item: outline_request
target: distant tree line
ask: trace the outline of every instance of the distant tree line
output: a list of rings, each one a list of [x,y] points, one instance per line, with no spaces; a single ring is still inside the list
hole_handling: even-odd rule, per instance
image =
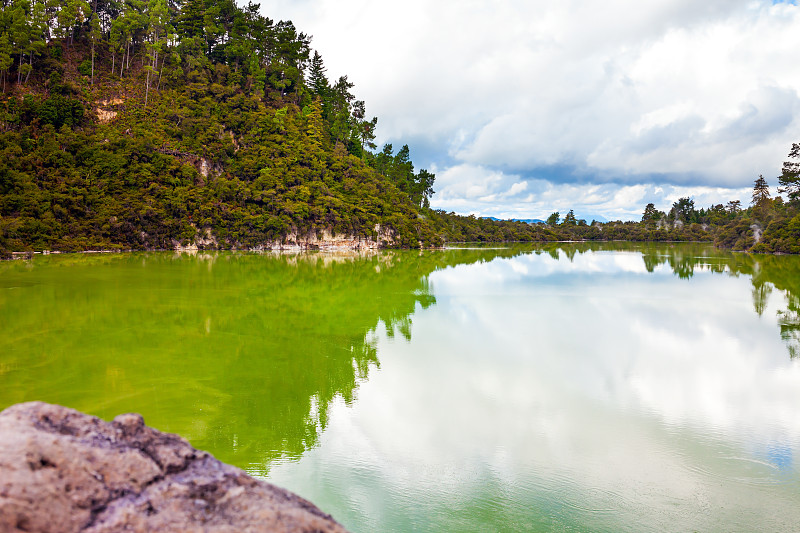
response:
[[[750,205],[745,207],[737,200],[698,209],[690,196],[677,199],[667,212],[658,210],[653,203],[646,204],[640,221],[587,222],[576,217],[572,209],[562,218],[561,212],[553,212],[543,223],[527,224],[523,222],[495,220],[435,211],[430,216],[437,231],[443,234],[448,241],[474,241],[478,242],[519,241],[552,242],[560,241],[711,242],[722,248],[763,253],[800,253],[800,143],[793,144],[778,180],[777,192],[787,196],[787,202],[779,196],[773,198],[767,180],[761,175],[755,180]]]

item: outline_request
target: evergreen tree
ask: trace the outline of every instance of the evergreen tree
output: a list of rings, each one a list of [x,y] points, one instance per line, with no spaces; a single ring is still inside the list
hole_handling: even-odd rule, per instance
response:
[[[753,189],[751,205],[758,207],[762,206],[769,201],[770,197],[769,187],[763,175],[759,175],[759,177],[755,180]]]
[[[728,214],[733,215],[741,211],[741,200],[732,200],[727,203],[725,208]]]
[[[0,36],[0,75],[2,75],[3,91],[5,94],[7,72],[13,64],[12,51],[11,43],[7,32],[3,32]]]
[[[676,222],[678,221],[686,223],[690,223],[695,221],[696,214],[694,200],[688,197],[683,197],[674,202],[669,214],[671,219]]]
[[[341,76],[329,92],[329,98],[328,117],[326,117],[330,125],[333,140],[346,144],[351,137],[352,126],[351,104],[355,97],[349,90],[353,88],[354,84],[348,81],[347,76]]]
[[[205,0],[186,0],[181,7],[179,16],[177,18],[177,27],[179,35],[183,38],[187,38],[191,39],[203,36],[204,32],[205,4]]]
[[[787,193],[790,201],[794,203],[800,200],[800,143],[793,143],[788,156],[790,160],[783,163],[782,174],[778,177],[779,183],[778,193]]]
[[[56,19],[57,25],[57,29],[62,39],[69,38],[69,44],[71,45],[74,39],[75,32],[84,22],[87,16],[90,12],[89,4],[84,0],[64,0],[61,4],[61,8],[58,10]],[[36,2],[43,7],[44,2]]]
[[[643,213],[641,221],[648,225],[655,225],[661,218],[665,216],[663,212],[656,209],[654,203],[648,203]]]
[[[145,66],[146,73],[145,108],[147,104],[151,80],[158,67],[159,55],[167,44],[168,30],[169,20],[167,6],[165,0],[150,0],[148,12],[149,17],[148,24],[147,56],[149,60],[149,64]]]
[[[99,17],[96,11],[94,11],[91,16],[90,23],[90,36],[92,44],[91,53],[91,85],[94,85],[95,59],[95,50],[97,42],[102,38],[102,32]]]
[[[417,176],[414,191],[414,196],[412,199],[417,206],[428,209],[430,197],[434,194],[433,186],[435,179],[435,175],[429,172],[425,169],[421,169]]]
[[[9,35],[11,42],[11,54],[18,56],[17,77],[17,84],[21,83],[23,74],[27,74],[30,70],[23,67],[23,59],[26,51],[30,49],[31,43],[33,39],[32,33],[32,29],[29,23],[29,12],[30,4],[21,2],[15,2],[10,6],[10,11],[7,16],[10,21],[9,25],[10,27]]]
[[[309,69],[308,82],[309,87],[313,93],[324,99],[327,95],[329,88],[329,83],[326,74],[326,68],[324,65],[321,55],[315,50],[313,57],[311,60]]]
[[[408,193],[412,193],[412,185],[414,181],[414,168],[410,158],[410,150],[407,144],[399,150],[394,159],[391,172],[389,176],[392,182],[402,191]]]

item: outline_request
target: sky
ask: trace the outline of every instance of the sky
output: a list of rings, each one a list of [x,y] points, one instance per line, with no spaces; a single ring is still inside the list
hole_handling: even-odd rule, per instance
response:
[[[762,173],[776,196],[777,176],[793,142],[800,142],[800,68],[796,67],[800,44],[800,7],[794,2],[767,0],[560,0],[407,0],[402,3],[373,0],[262,0],[261,13],[275,20],[292,20],[298,30],[313,36],[311,46],[321,54],[331,81],[347,74],[357,98],[366,102],[368,116],[378,116],[377,143],[391,143],[395,150],[408,143],[416,169],[425,168],[436,174],[432,207],[458,213],[503,218],[546,218],[551,212],[574,210],[579,219],[637,220],[648,202],[666,211],[678,197],[692,196],[698,208],[737,199],[749,205],[754,180]]]

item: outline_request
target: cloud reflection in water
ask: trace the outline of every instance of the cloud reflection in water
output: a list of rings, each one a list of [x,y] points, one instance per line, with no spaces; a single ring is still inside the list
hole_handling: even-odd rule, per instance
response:
[[[589,252],[568,256],[564,254],[535,253],[436,271],[428,278],[438,304],[415,314],[411,342],[376,332],[381,368],[360,389],[352,409],[336,403],[320,448],[309,451],[298,464],[275,465],[270,477],[318,502],[347,510],[340,520],[365,527],[391,524],[394,529],[544,529],[580,527],[607,531],[777,529],[800,522],[800,476],[794,460],[800,439],[800,369],[775,331],[779,299],[767,296],[763,315],[754,314],[750,276],[720,275],[702,263],[648,264],[638,252]]]

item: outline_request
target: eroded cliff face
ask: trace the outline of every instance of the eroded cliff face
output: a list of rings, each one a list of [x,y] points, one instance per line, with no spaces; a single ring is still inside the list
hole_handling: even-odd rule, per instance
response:
[[[295,230],[287,234],[283,239],[264,242],[256,246],[244,246],[239,243],[225,242],[223,248],[228,248],[252,251],[271,251],[292,252],[315,251],[353,251],[376,250],[388,247],[395,243],[395,231],[379,224],[373,228],[374,235],[370,237],[359,236],[344,234],[335,234],[330,230],[302,232]],[[213,250],[220,249],[220,242],[212,232],[210,228],[199,229],[192,225],[196,232],[194,239],[189,244],[182,244],[177,241],[173,241],[173,250],[181,252],[192,252],[200,250]]]
[[[0,413],[0,531],[39,531],[43,532],[180,531],[230,532],[241,531],[342,532],[346,531],[329,516],[307,501],[287,491],[251,477],[239,469],[222,463],[206,452],[196,450],[183,438],[147,427],[139,414],[120,415],[110,423],[68,408],[39,402],[13,405]]]

